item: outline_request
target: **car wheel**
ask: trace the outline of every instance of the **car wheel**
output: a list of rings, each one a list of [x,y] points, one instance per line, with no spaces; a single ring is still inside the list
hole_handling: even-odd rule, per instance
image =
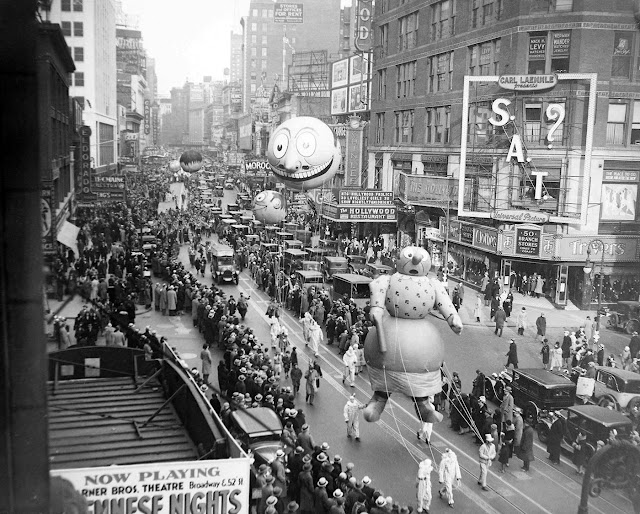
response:
[[[539,417],[539,409],[534,402],[530,401],[525,406],[523,409],[523,415],[524,419],[532,419],[536,424]]]
[[[636,320],[631,320],[626,324],[625,329],[626,333],[629,334],[640,331],[640,321]]]
[[[605,408],[612,408],[610,409],[615,410],[619,411],[620,407],[617,401],[612,397],[608,395],[607,396],[601,397],[598,401],[598,405]]]
[[[640,396],[636,396],[630,400],[627,406],[628,412],[633,413],[635,409],[640,409]]]
[[[538,437],[539,441],[544,444],[546,444],[548,440],[549,431],[549,427],[544,423],[538,423],[537,427]]]
[[[615,313],[611,313],[608,317],[607,321],[608,325],[615,329],[615,328],[619,328],[619,318],[617,314]]]

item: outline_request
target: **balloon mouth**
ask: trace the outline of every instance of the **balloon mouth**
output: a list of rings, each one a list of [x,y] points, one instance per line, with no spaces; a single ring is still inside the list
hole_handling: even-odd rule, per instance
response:
[[[328,172],[331,168],[334,162],[334,156],[327,163],[315,166],[307,170],[304,169],[290,173],[286,170],[275,166],[269,163],[271,169],[274,174],[286,180],[294,182],[301,182],[320,177]]]
[[[414,269],[410,269],[409,272],[409,274],[416,275],[419,273],[418,270]]]

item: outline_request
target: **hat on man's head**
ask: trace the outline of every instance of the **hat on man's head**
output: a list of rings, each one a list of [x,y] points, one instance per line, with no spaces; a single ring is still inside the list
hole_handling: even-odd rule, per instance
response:
[[[494,440],[494,438],[490,435],[492,434],[486,434],[485,437],[486,442],[493,442]]]
[[[371,482],[371,481],[370,477],[366,476],[364,476],[362,480],[363,484],[366,485],[370,484]]]
[[[386,499],[382,495],[378,497],[375,502],[377,506],[382,507],[384,507],[387,503]]]
[[[305,431],[309,430],[309,425],[305,423],[305,424],[302,425],[301,430],[304,431]]]
[[[335,489],[333,493],[333,497],[336,498],[342,498],[344,495],[341,489]]]
[[[480,396],[478,399],[478,401],[486,404],[486,397],[484,396]]]
[[[330,447],[328,443],[327,442],[323,442],[321,445],[321,448],[323,452],[324,452],[330,449]]]
[[[268,467],[266,464],[261,464],[258,469],[258,472],[261,473],[265,473],[267,471]]]
[[[318,462],[325,462],[327,459],[327,455],[323,452],[322,452],[318,454],[316,458]]]
[[[291,501],[287,506],[287,510],[290,512],[294,512],[298,510],[299,509],[299,505],[297,502],[293,501]]]
[[[305,451],[304,450],[301,446],[297,446],[294,451],[295,454],[301,454]]]
[[[275,505],[278,501],[277,497],[275,496],[269,496],[266,501],[266,504],[270,506],[271,506]]]
[[[337,454],[335,455],[333,460],[338,463],[342,461],[342,459],[339,454],[338,456]]]
[[[350,477],[348,481],[351,486],[354,488],[357,482],[356,478],[352,476],[353,477]]]
[[[302,461],[308,463],[310,463],[312,459],[310,455],[308,454],[307,454],[303,456]]]
[[[268,483],[270,483],[274,482],[275,478],[273,475],[268,475],[265,477],[265,481]]]
[[[326,478],[324,477],[322,477],[318,480],[317,485],[321,487],[326,487],[328,484],[328,482]]]
[[[306,462],[305,462],[302,467],[303,471],[310,471],[312,469],[312,465],[310,463]]]
[[[284,457],[285,453],[282,449],[278,449],[276,452],[276,457]]]

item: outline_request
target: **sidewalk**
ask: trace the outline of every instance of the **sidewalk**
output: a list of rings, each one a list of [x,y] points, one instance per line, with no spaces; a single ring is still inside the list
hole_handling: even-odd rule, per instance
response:
[[[512,312],[505,325],[503,337],[534,342],[536,337],[536,320],[543,312],[547,321],[547,328],[546,337],[551,345],[557,341],[562,342],[564,330],[575,331],[581,326],[585,324],[588,315],[592,321],[595,317],[597,311],[569,310],[556,309],[546,298],[537,298],[523,295],[517,292],[514,295],[514,302]],[[495,322],[489,319],[490,313],[490,307],[483,305],[480,324],[477,322],[473,312],[478,292],[466,287],[464,301],[459,313],[464,325],[470,327],[486,327],[491,330],[491,336],[495,327]],[[630,335],[610,330],[603,326],[600,331],[601,337],[599,342],[605,345],[605,352],[607,356],[612,353],[617,357],[628,343]],[[523,336],[518,336],[516,326],[516,316],[523,306],[527,312],[528,326]],[[449,280],[449,291],[453,291],[458,282]]]

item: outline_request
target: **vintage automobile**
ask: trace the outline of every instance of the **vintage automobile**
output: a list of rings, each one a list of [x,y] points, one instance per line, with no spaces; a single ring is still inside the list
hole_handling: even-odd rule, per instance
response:
[[[235,203],[231,203],[227,204],[227,213],[230,215],[236,215],[234,214],[240,211],[240,207]]]
[[[299,240],[294,239],[290,240],[286,240],[282,243],[284,243],[284,248],[287,249],[294,249],[303,250],[304,243]]]
[[[370,297],[370,290],[369,285],[372,279],[359,274],[345,273],[335,273],[332,277],[333,282],[332,291],[332,300],[344,299],[346,297],[353,299],[358,307],[364,308]]]
[[[640,332],[640,301],[618,301],[615,307],[610,310],[607,315],[607,325],[612,328],[618,330],[623,330],[630,335],[634,332]]]
[[[320,272],[321,270],[321,263],[317,261],[306,260],[302,260],[302,270],[307,270]]]
[[[374,279],[378,277],[379,275],[384,274],[392,274],[395,272],[393,267],[385,265],[373,263],[367,263],[361,272],[363,275],[368,276]]]
[[[640,375],[631,371],[621,369],[602,366],[596,366],[596,376],[594,390],[594,401],[599,405],[606,407],[610,406],[620,411],[629,412],[633,412],[640,408]]]
[[[233,282],[237,285],[239,281],[239,274],[236,268],[235,261],[235,253],[232,247],[224,245],[214,245],[211,251],[212,260],[210,264],[212,276],[217,283],[220,284],[224,282]]]
[[[290,274],[295,271],[303,268],[303,262],[307,256],[307,252],[303,250],[297,249],[288,249],[284,251],[284,269],[285,273]]]
[[[328,255],[337,255],[338,252],[339,240],[321,239],[317,242],[319,247],[326,250]]]
[[[223,186],[217,185],[214,189],[214,195],[217,197],[224,197],[224,190]]]
[[[310,270],[297,270],[293,275],[293,280],[294,284],[298,284],[302,290],[307,291],[313,286],[317,288],[321,288],[324,284],[324,279],[322,273],[316,271]]]
[[[586,460],[590,459],[596,450],[598,441],[606,442],[611,431],[615,429],[617,433],[617,439],[624,440],[628,438],[633,425],[629,418],[618,412],[595,405],[577,405],[558,412],[564,421],[565,431],[561,445],[564,450],[572,455],[575,450],[573,445],[580,431],[586,436],[586,440],[582,443]],[[543,443],[547,442],[552,420],[545,412],[538,419],[536,425],[539,440]]]
[[[511,386],[515,404],[523,409],[524,416],[533,419],[538,419],[540,411],[556,410],[575,405],[576,391],[576,384],[568,377],[561,372],[555,372],[537,368],[521,368],[512,370],[512,377]]]
[[[230,180],[224,182],[224,189],[231,190],[235,189],[235,185],[233,181],[228,181]]]
[[[367,263],[365,255],[350,254],[346,254],[345,256],[347,260],[348,264],[348,269],[349,273],[359,273],[365,268]]]
[[[345,257],[331,256],[327,256],[325,255],[322,260],[322,272],[326,282],[330,281],[332,277],[335,273],[348,273],[348,262]]]
[[[230,432],[245,450],[253,455],[256,469],[262,464],[269,464],[275,457],[277,450],[284,448],[281,440],[283,425],[275,410],[265,407],[257,407],[249,409],[239,409],[232,412],[230,416]]]

